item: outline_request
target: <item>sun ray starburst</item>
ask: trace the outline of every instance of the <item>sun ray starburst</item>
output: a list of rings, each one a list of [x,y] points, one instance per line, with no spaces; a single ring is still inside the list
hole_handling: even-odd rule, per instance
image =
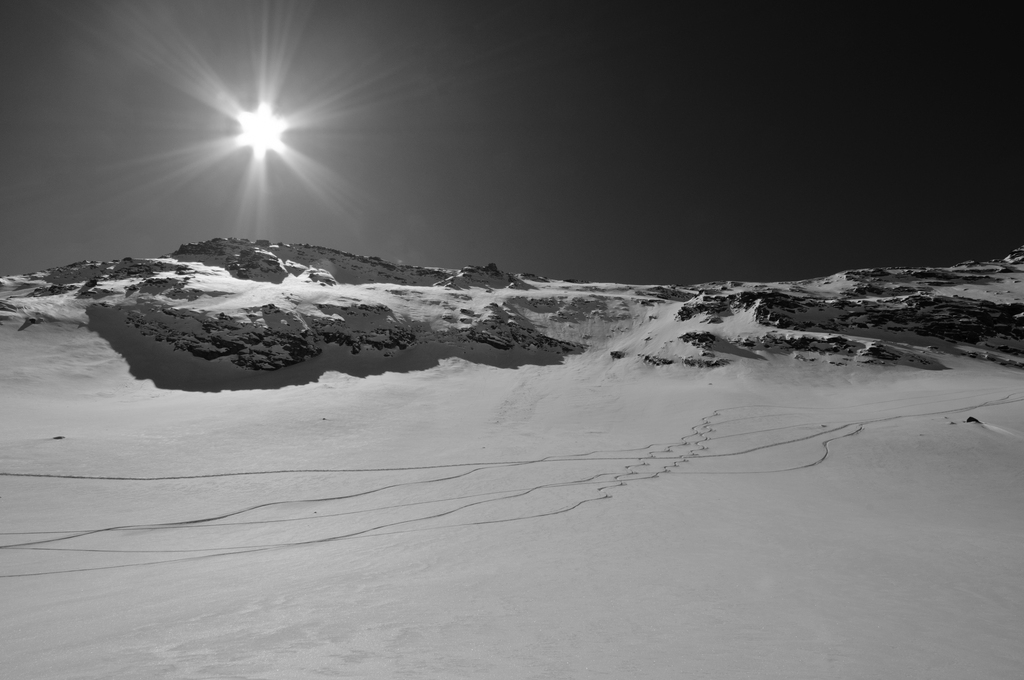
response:
[[[237,138],[238,145],[252,147],[254,157],[258,160],[262,160],[269,149],[280,153],[285,148],[280,135],[288,128],[286,122],[281,118],[275,116],[268,105],[264,103],[259,105],[254,112],[240,112],[236,118],[241,128],[241,133]]]
[[[274,233],[299,191],[309,193],[318,207],[355,230],[365,198],[342,170],[349,167],[330,151],[344,135],[345,115],[392,80],[395,73],[368,75],[356,86],[341,87],[332,77],[311,86],[311,76],[298,73],[294,63],[313,4],[300,2],[291,4],[251,3],[239,17],[238,29],[224,37],[224,50],[213,49],[194,14],[175,5],[132,4],[109,19],[115,35],[109,41],[123,61],[148,71],[201,105],[182,115],[190,106],[182,103],[177,111],[161,113],[160,123],[167,140],[130,160],[105,169],[105,180],[119,185],[113,207],[128,220],[156,205],[173,203],[173,197],[188,189],[212,206],[223,206],[235,213],[234,235],[263,238]]]

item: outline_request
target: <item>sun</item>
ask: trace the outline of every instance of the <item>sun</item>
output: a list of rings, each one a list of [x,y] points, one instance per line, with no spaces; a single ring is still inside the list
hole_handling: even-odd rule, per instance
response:
[[[260,104],[254,112],[242,112],[238,114],[237,119],[242,131],[237,140],[239,145],[251,147],[255,158],[262,159],[268,150],[281,152],[284,146],[280,136],[287,128],[286,121],[274,115],[267,104]]]

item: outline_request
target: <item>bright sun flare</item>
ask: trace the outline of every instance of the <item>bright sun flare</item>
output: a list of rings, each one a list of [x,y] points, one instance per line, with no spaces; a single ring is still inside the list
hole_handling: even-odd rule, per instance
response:
[[[242,112],[236,117],[243,131],[238,138],[238,143],[243,146],[251,146],[256,158],[263,158],[268,149],[281,152],[284,147],[280,137],[286,128],[286,123],[281,119],[273,115],[268,105],[262,104],[253,112]]]

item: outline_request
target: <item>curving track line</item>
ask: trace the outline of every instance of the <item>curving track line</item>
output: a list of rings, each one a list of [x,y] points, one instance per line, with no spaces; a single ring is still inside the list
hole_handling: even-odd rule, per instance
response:
[[[418,531],[502,523],[539,518],[570,512],[589,502],[612,498],[608,490],[636,481],[656,478],[663,474],[677,471],[681,463],[713,457],[739,456],[835,434],[821,442],[823,454],[813,462],[782,469],[732,471],[687,470],[681,474],[766,474],[795,471],[820,465],[830,456],[830,443],[861,433],[868,425],[895,420],[964,412],[987,406],[1012,404],[1024,400],[1023,393],[1013,393],[981,403],[950,409],[879,417],[847,422],[806,435],[726,453],[712,453],[708,447],[715,442],[735,436],[748,436],[808,427],[806,423],[714,436],[713,419],[719,427],[746,420],[776,417],[785,414],[764,414],[722,419],[725,412],[756,408],[801,408],[766,405],[748,405],[716,410],[701,419],[680,442],[610,450],[598,450],[523,460],[466,462],[437,465],[370,468],[277,470],[155,477],[126,477],[0,472],[1,476],[122,481],[154,481],[300,473],[369,473],[473,467],[465,472],[438,478],[389,484],[356,493],[321,498],[299,499],[262,503],[213,516],[164,523],[115,526],[77,531],[43,532],[13,532],[2,535],[61,535],[48,538],[4,545],[0,549],[136,554],[153,553],[205,553],[181,557],[134,563],[16,574],[0,574],[0,579],[175,563],[184,561]],[[157,550],[105,549],[58,547],[54,543],[107,532],[209,528],[244,525],[259,525],[320,519],[463,500],[470,501],[449,509],[320,538],[253,545]],[[621,472],[604,472],[580,478],[520,488],[456,496],[316,516],[233,522],[220,522],[266,507],[344,501],[402,487],[441,483],[463,478],[481,471],[510,467],[591,461],[634,461]],[[488,519],[426,527],[407,526],[445,517],[476,507],[522,498],[540,489],[594,485],[596,495],[554,510],[506,518]],[[911,408],[969,398],[962,396],[922,402],[911,399],[890,400],[906,402]],[[805,410],[837,410],[823,407],[809,407]],[[675,454],[683,446],[688,451]],[[616,456],[601,456],[596,454],[621,454]]]

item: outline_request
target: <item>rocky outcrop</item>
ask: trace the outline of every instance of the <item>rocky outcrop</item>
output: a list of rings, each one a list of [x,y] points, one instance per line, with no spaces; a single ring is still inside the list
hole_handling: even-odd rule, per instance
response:
[[[710,350],[713,345],[718,339],[717,335],[707,332],[688,332],[679,336],[679,339],[701,349]]]
[[[1024,246],[1017,248],[1008,255],[1003,261],[1008,263],[1015,264],[1024,264]]]
[[[466,339],[475,342],[484,343],[496,348],[504,350],[519,347],[530,350],[541,350],[563,354],[570,354],[582,351],[585,347],[579,344],[556,339],[545,334],[538,330],[535,325],[512,309],[491,303],[480,318],[474,320],[470,328],[464,332]]]
[[[140,335],[168,344],[174,348],[206,360],[225,359],[239,367],[252,370],[272,370],[295,364],[318,355],[322,350],[316,345],[314,336],[304,331],[299,319],[293,319],[293,326],[261,322],[254,315],[248,323],[222,314],[211,314],[149,303],[130,306],[114,306],[113,310],[122,314],[125,323],[138,331]]]
[[[243,315],[206,312],[148,300],[130,304],[104,304],[105,308],[142,336],[205,360],[225,360],[245,370],[273,370],[297,364],[319,355],[329,344],[345,348],[353,355],[369,351],[390,358],[416,345],[439,343],[447,345],[483,345],[504,351],[519,349],[565,355],[583,351],[582,345],[549,337],[512,311],[496,305],[490,307],[467,327],[455,326],[437,329],[400,319],[385,305],[360,303],[348,305],[319,304],[315,310],[302,312],[272,304],[242,309]]]
[[[912,295],[880,295],[856,285],[839,297],[825,297],[818,294],[775,291],[747,291],[717,296],[701,295],[684,304],[676,314],[681,322],[703,314],[708,321],[744,312],[751,312],[756,323],[775,328],[818,332],[853,333],[868,328],[908,333],[956,342],[975,344],[983,340],[1024,340],[1024,303],[1016,302],[1001,304],[985,300],[931,294],[915,289]]]
[[[500,270],[494,262],[484,266],[466,266],[451,276],[435,284],[444,286],[453,289],[483,288],[487,289],[510,288],[525,290],[535,288],[522,278]]]

